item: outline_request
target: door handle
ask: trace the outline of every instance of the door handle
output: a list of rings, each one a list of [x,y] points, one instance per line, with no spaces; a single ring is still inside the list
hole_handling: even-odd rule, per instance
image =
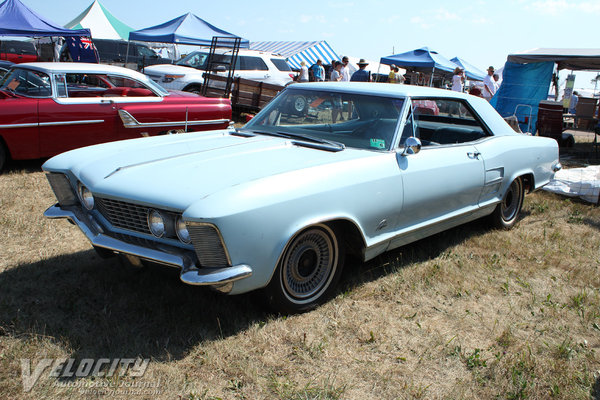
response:
[[[474,159],[479,159],[479,156],[482,154],[479,152],[468,152],[467,155],[469,158]]]

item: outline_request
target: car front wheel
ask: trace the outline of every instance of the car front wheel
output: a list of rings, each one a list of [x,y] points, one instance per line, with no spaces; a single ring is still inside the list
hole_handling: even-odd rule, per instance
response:
[[[518,216],[522,207],[524,196],[524,190],[522,180],[518,178],[511,183],[502,200],[496,207],[492,215],[492,220],[495,226],[502,229],[509,229],[514,226],[518,218]]]
[[[333,229],[326,225],[320,224],[308,228],[300,232],[288,243],[273,277],[266,289],[267,298],[270,306],[278,311],[289,312],[300,312],[312,309],[326,301],[333,291],[341,275],[343,264],[344,252]]]
[[[1,140],[0,142],[0,173],[1,173],[5,165],[8,158],[8,152],[5,147]]]

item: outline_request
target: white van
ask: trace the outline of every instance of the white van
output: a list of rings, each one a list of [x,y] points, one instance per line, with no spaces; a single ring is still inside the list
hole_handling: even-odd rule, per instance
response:
[[[173,90],[182,90],[196,93],[200,93],[203,82],[203,78],[209,53],[208,48],[191,53],[173,65],[153,65],[144,69],[144,73],[153,80],[165,88]],[[240,77],[246,79],[284,86],[292,82],[295,75],[283,57],[270,53],[258,51],[240,49],[235,67],[235,78]],[[221,54],[225,57],[230,56],[230,50]],[[226,72],[216,72],[220,75],[226,75]]]

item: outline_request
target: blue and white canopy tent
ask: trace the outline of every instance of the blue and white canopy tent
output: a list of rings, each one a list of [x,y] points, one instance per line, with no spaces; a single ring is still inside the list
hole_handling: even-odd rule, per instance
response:
[[[287,59],[289,66],[294,69],[300,69],[302,61],[305,61],[309,66],[317,62],[318,58],[322,60],[323,64],[330,64],[332,60],[341,60],[337,54],[325,40],[320,41],[271,41],[253,42],[249,45],[251,50],[256,50],[279,54]]]
[[[381,58],[380,62],[383,64],[389,65],[393,64],[400,67],[410,68],[419,72],[431,73],[431,77],[429,85],[431,86],[433,81],[433,77],[436,71],[447,75],[453,72],[457,65],[435,51],[431,50],[427,47],[423,47],[421,48],[406,52]]]
[[[449,60],[456,64],[460,67],[465,71],[465,75],[467,79],[472,80],[483,81],[487,74],[463,59],[458,57],[455,57]]]

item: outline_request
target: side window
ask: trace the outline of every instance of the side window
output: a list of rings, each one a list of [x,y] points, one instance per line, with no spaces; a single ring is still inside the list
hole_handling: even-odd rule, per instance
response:
[[[105,91],[111,86],[107,79],[106,75],[75,73],[66,73],[67,95],[69,98],[80,97],[97,97],[102,96]]]
[[[473,114],[471,110],[463,100],[457,99],[412,99],[412,106],[413,116],[415,135],[420,138],[423,146],[430,146],[456,144],[464,143],[474,141],[482,138],[488,135],[486,129],[477,116]]]
[[[288,64],[284,59],[275,58],[271,58],[270,60],[276,67],[279,71],[290,71],[291,73],[291,69]]]
[[[239,56],[237,60],[240,60],[240,70],[262,70],[266,71],[268,68],[265,62],[259,57],[243,56]]]
[[[15,70],[7,79],[4,83],[4,86],[15,93],[30,97],[50,97],[52,94],[50,78],[49,76],[41,72],[24,70],[23,68],[19,70]]]

